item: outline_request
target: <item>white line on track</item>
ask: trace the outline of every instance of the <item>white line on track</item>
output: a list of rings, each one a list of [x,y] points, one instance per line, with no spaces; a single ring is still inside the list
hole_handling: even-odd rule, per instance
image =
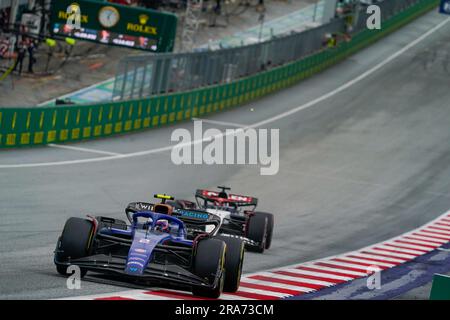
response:
[[[96,298],[107,298],[113,296],[125,296],[136,293],[136,289],[132,290],[122,291],[115,292],[112,292],[99,294],[95,294],[83,296],[72,296],[55,299],[56,300],[90,300]],[[157,290],[157,288],[154,289]]]
[[[450,235],[450,231],[443,230],[439,228],[435,227],[430,227],[426,230],[430,232],[442,233],[448,235]]]
[[[418,231],[417,232],[412,234],[415,236],[418,236],[429,239],[435,241],[441,241],[448,242],[450,239],[438,236],[434,236],[424,232]]]
[[[376,259],[378,261],[369,260],[366,261],[373,261],[373,264],[375,264],[379,263],[378,260],[380,260],[380,262],[389,263],[400,263],[404,262],[404,260],[398,259],[392,258],[394,257],[388,258],[390,257],[379,256],[371,254],[367,254],[360,252],[356,253],[351,253],[344,257],[348,258],[350,256],[357,257],[357,259],[361,258],[362,259],[366,258],[367,259]]]
[[[302,266],[318,269],[323,273],[337,273],[349,275],[354,276],[354,278],[359,277],[365,276],[368,275],[364,272],[355,271],[333,267],[329,267],[316,264],[316,262],[312,263],[307,262],[309,263],[302,264]],[[329,261],[324,259],[321,261],[317,261],[319,262],[323,262],[327,263]]]
[[[450,21],[450,16],[444,20],[399,50],[388,57],[384,60],[355,78],[349,81],[335,89],[321,96],[302,105],[264,120],[248,126],[248,128],[253,128],[260,127],[290,116],[296,113],[309,108],[334,96],[344,91],[352,86],[368,77],[421,42],[429,36],[444,26]],[[116,155],[86,159],[38,163],[12,164],[0,165],[0,169],[17,168],[44,167],[49,166],[66,165],[88,163],[98,162],[136,157],[148,155],[171,150],[174,146],[170,145],[164,147],[125,154]],[[190,142],[189,145],[193,145],[205,142],[206,141],[210,141],[211,137],[207,137],[206,139],[200,139]],[[226,133],[222,133],[213,137],[227,136]]]
[[[133,293],[129,295],[125,295],[119,294],[118,296],[122,298],[128,299],[139,300],[181,300],[181,298],[179,299],[166,297],[153,294],[136,292],[133,292]],[[114,294],[110,294],[109,296],[114,296]]]
[[[420,244],[425,245],[432,246],[435,248],[436,248],[442,245],[442,244],[448,242],[444,240],[443,241],[438,243],[436,242],[430,242],[429,240],[425,241],[422,240],[424,239],[417,239],[415,236],[414,238],[408,236],[404,238],[404,241],[408,241],[408,242]]]
[[[336,280],[348,281],[354,278],[349,277],[341,276],[328,273],[304,270],[293,268],[280,268],[282,269],[277,269],[273,271],[286,271],[288,272],[306,276],[313,276],[330,279],[330,282]]]
[[[327,281],[316,280],[307,278],[302,278],[301,275],[295,276],[289,276],[287,275],[268,272],[260,272],[259,275],[262,276],[266,277],[270,279],[288,280],[289,281],[301,283],[305,283],[321,285],[328,286],[334,284],[334,283]],[[275,284],[277,283],[276,281],[268,280],[265,281],[269,283]],[[264,281],[266,280],[262,280],[260,281]]]
[[[422,246],[418,244],[409,244],[402,242],[398,242],[396,239],[393,244],[406,248],[422,250],[423,251],[430,251],[434,250],[434,248]]]
[[[261,285],[278,288],[306,292],[304,293],[313,291],[313,289],[305,287],[298,285],[279,283],[269,282],[267,281],[255,279],[247,277],[241,279],[241,282],[246,283]]]
[[[434,239],[432,239],[425,237],[417,235],[409,235],[404,238],[408,240],[408,241],[412,241],[423,242],[423,244],[428,244],[438,246],[442,245],[442,244],[447,242],[446,240]]]
[[[350,263],[351,262],[346,262],[336,261],[331,259],[329,260],[319,261],[322,263],[326,263],[327,265],[331,265],[337,267],[342,268],[342,270],[350,270],[352,269],[361,270],[361,272],[365,272],[367,269],[367,267],[356,264]]]
[[[71,150],[83,152],[100,154],[112,156],[122,155],[119,153],[104,151],[95,149],[78,147],[66,145],[52,144],[48,144],[47,146],[55,148],[58,148]]]
[[[347,262],[351,263],[352,262],[367,264],[372,265],[382,266],[391,268],[395,266],[395,264],[384,262],[374,261],[368,260],[361,258],[356,258],[344,256],[345,257],[336,258],[334,259],[339,259],[339,261]]]
[[[380,247],[381,248],[377,249],[379,247],[377,247],[372,248],[366,249],[363,251],[368,252],[374,254],[382,254],[385,256],[387,256],[402,259],[405,261],[411,260],[415,258],[417,256],[413,255],[405,254],[389,251],[383,250],[384,249]]]
[[[450,232],[450,227],[445,225],[445,226],[440,224],[435,226],[438,227],[442,229],[449,230]]]
[[[224,293],[220,295],[220,300],[251,300],[255,300],[254,298],[250,298],[246,297],[238,296],[231,294]]]
[[[228,127],[247,128],[248,128],[248,126],[243,124],[234,123],[230,122],[218,121],[214,120],[195,118],[190,119],[193,121],[201,121],[205,123],[208,123],[223,126]]]
[[[450,234],[433,229],[425,229],[421,231],[424,232],[435,235],[439,236],[448,237],[450,236]]]
[[[381,250],[390,251],[394,251],[404,253],[408,255],[414,256],[418,256],[423,254],[423,251],[419,251],[410,249],[406,249],[398,247],[396,247],[388,245],[389,243],[387,244],[383,244],[377,245],[377,249],[378,248]]]
[[[252,288],[244,287],[239,287],[238,293],[240,292],[247,293],[251,293],[265,295],[271,296],[275,298],[281,298],[287,296],[287,294],[274,291],[270,291]],[[235,297],[238,298],[240,297]]]

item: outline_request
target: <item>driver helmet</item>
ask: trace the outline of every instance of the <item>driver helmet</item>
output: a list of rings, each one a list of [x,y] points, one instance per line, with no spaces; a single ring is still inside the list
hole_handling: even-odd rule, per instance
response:
[[[169,232],[170,230],[169,224],[168,220],[164,219],[160,219],[162,220],[158,220],[155,225],[155,230],[163,232]]]

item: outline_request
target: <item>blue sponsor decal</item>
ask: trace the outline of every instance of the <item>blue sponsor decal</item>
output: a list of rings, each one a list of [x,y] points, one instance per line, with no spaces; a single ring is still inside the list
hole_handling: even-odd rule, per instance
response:
[[[197,219],[206,220],[209,218],[209,214],[200,212],[191,211],[183,210],[179,210],[180,215],[184,217]]]
[[[167,234],[147,234],[146,230],[137,229],[135,232],[134,239],[128,254],[126,267],[125,268],[125,273],[138,276],[144,274],[144,271],[148,264],[151,258],[153,251],[157,244],[171,237]]]

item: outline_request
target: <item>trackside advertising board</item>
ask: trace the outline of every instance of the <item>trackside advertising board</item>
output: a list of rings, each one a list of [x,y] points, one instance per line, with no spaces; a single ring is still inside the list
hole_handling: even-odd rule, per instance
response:
[[[446,14],[450,15],[450,0],[441,0],[439,10],[440,13]]]
[[[51,8],[51,32],[56,37],[69,37],[102,43],[101,44],[122,46],[155,52],[169,52],[173,50],[176,33],[177,19],[175,15],[138,7],[124,6],[103,1],[87,0],[53,0]]]

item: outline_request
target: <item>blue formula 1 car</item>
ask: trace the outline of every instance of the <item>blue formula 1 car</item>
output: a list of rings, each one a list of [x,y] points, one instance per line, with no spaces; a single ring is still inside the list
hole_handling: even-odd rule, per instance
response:
[[[224,289],[225,281],[225,267],[227,251],[227,246],[225,242],[210,236],[220,226],[220,220],[214,215],[201,214],[201,220],[195,218],[199,215],[195,211],[183,213],[193,218],[191,222],[201,226],[212,226],[212,231],[208,233],[201,233],[193,239],[188,239],[185,223],[168,211],[171,207],[163,203],[148,206],[144,203],[135,203],[126,210],[130,224],[118,219],[103,217],[71,218],[67,220],[61,235],[58,240],[54,256],[54,262],[59,273],[67,276],[67,268],[72,265],[80,267],[82,277],[87,271],[115,275],[128,280],[142,281],[147,284],[154,285],[173,286],[190,289],[194,295],[212,298],[218,298]],[[241,245],[240,259],[237,270],[233,270],[240,275],[234,278],[234,285],[230,284],[231,276],[228,282],[229,291],[236,291],[239,286],[244,249]]]

